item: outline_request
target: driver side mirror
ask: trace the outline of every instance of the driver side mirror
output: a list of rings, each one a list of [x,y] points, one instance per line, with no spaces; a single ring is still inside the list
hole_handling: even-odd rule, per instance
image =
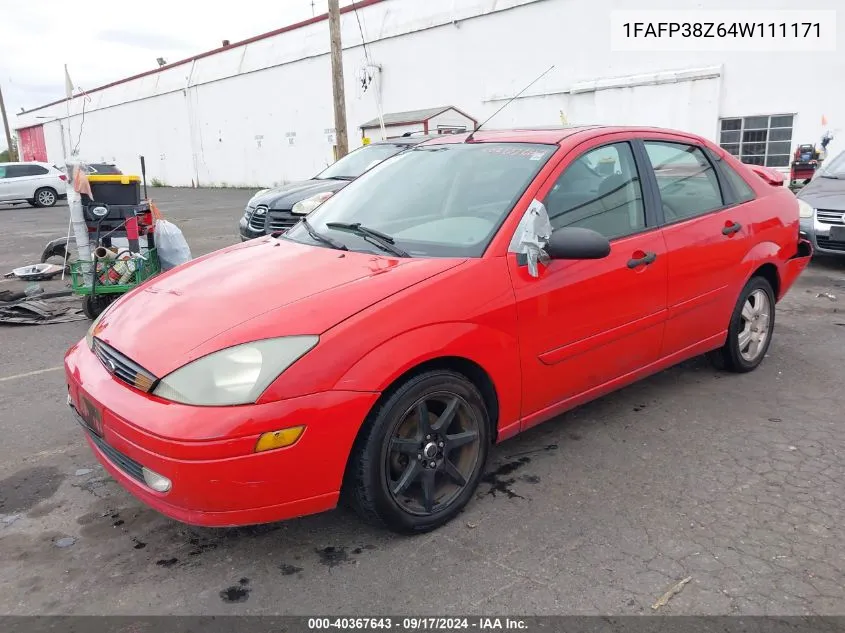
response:
[[[600,259],[609,255],[611,248],[609,240],[604,236],[594,230],[578,227],[563,227],[552,232],[551,236],[543,249],[551,259],[571,260]]]

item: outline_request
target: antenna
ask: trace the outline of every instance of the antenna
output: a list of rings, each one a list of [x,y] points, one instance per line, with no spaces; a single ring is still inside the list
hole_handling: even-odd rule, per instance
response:
[[[500,112],[509,105],[534,84],[538,81],[555,67],[554,64],[546,70],[527,85],[518,93],[515,95],[485,120],[468,135],[464,142],[467,143],[473,141],[473,135],[485,125]]]

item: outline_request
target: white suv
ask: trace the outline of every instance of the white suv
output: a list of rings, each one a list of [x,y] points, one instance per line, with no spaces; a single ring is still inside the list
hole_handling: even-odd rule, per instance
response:
[[[41,207],[49,207],[55,205],[58,199],[66,197],[66,186],[67,176],[56,167],[47,163],[33,162],[14,162],[10,163],[0,163],[0,203],[13,202],[27,202],[30,206]]]

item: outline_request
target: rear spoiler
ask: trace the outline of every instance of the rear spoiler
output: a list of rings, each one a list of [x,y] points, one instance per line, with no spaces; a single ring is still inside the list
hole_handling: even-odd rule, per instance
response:
[[[782,187],[784,183],[784,176],[779,172],[773,169],[757,165],[748,165],[752,171],[769,184],[776,187]]]

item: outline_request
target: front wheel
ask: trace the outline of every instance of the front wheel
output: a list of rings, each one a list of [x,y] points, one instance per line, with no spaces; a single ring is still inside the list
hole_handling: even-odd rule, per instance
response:
[[[729,327],[727,340],[724,346],[708,355],[716,367],[739,373],[751,372],[760,364],[765,356],[771,342],[775,320],[775,297],[770,283],[763,277],[755,276],[745,286],[734,309]]]
[[[421,533],[440,527],[455,517],[470,500],[482,476],[490,444],[490,420],[483,398],[474,384],[462,375],[450,371],[436,370],[410,378],[370,415],[355,446],[348,475],[347,493],[354,508],[364,519],[402,533]]]

